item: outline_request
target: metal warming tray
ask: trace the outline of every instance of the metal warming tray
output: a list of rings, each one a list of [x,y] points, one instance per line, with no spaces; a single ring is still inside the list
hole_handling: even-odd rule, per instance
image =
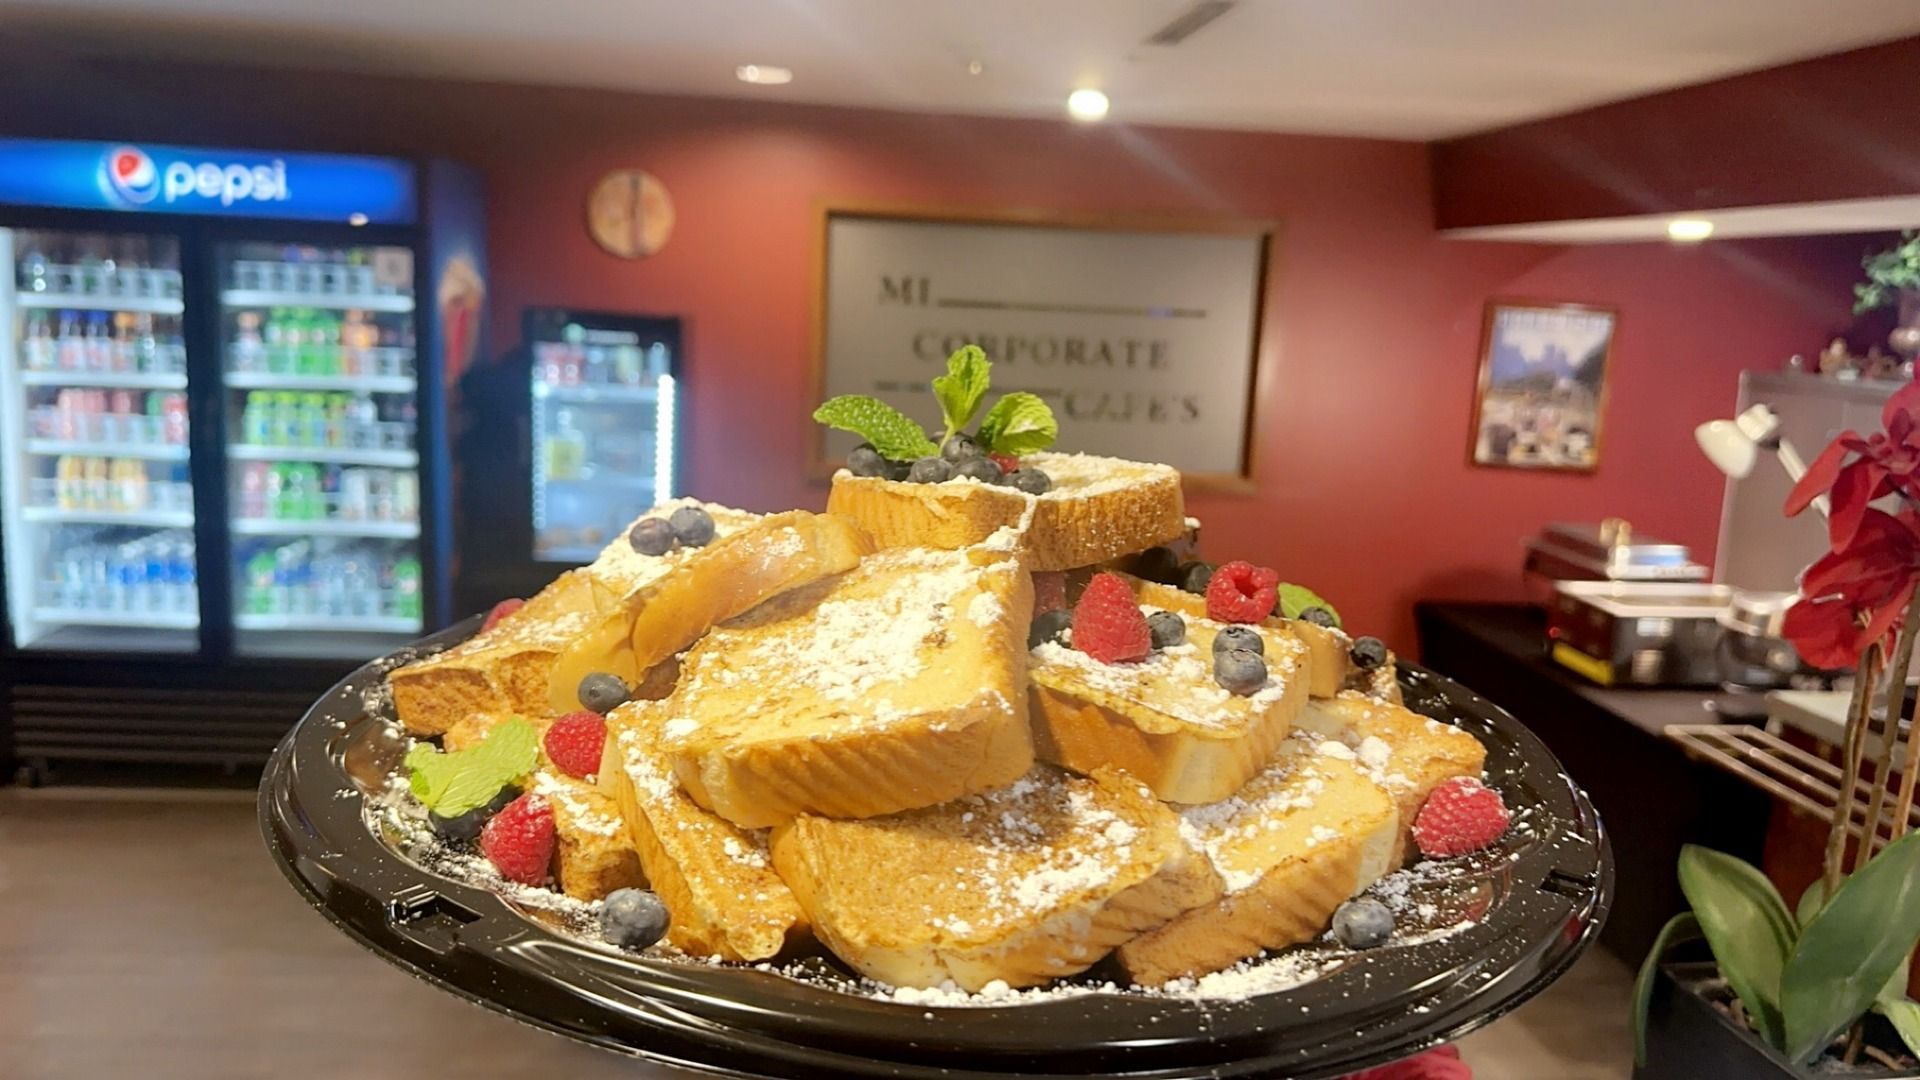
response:
[[[295,889],[325,918],[380,957],[448,991],[520,1021],[622,1054],[727,1077],[963,1079],[1122,1076],[1148,1080],[1335,1077],[1394,1060],[1485,1025],[1530,998],[1563,973],[1594,939],[1608,911],[1615,879],[1607,836],[1590,803],[1540,741],[1510,715],[1446,679],[1405,664],[1400,673],[1409,708],[1460,725],[1487,745],[1487,772],[1523,823],[1461,876],[1480,917],[1449,936],[1344,961],[1310,981],[1282,991],[1222,1002],[1099,991],[1008,1006],[956,1008],[889,1002],[810,978],[613,950],[529,917],[500,895],[426,871],[394,850],[366,811],[366,799],[385,783],[405,747],[375,689],[395,662],[458,642],[475,630],[476,618],[357,671],[316,703],[275,752],[260,786],[259,818],[270,853]]]
[[[1693,561],[1688,546],[1637,534],[1629,523],[1616,517],[1597,523],[1558,523],[1545,527],[1539,536],[1528,540],[1524,574],[1531,579],[1550,582],[1573,580],[1686,582],[1706,581],[1709,568]]]
[[[1713,584],[1599,581],[1564,581],[1557,583],[1549,611],[1547,632],[1551,654],[1558,663],[1602,685],[1671,686],[1714,686],[1722,676],[1716,654],[1723,631],[1720,620],[1732,602],[1734,591],[1729,586]]]

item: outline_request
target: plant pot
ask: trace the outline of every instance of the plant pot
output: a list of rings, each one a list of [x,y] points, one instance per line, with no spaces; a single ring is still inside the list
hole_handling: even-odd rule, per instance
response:
[[[1889,333],[1888,346],[1896,355],[1910,361],[1920,355],[1920,290],[1902,289],[1899,293],[1897,327]]]
[[[1844,1070],[1798,1068],[1706,998],[1699,989],[1717,980],[1718,969],[1711,961],[1660,964],[1649,1008],[1646,1032],[1647,1064],[1634,1069],[1633,1080],[1804,1080],[1813,1076],[1826,1080],[1838,1077],[1861,1080],[1906,1080],[1920,1077],[1920,1071],[1884,1069],[1869,1062]]]

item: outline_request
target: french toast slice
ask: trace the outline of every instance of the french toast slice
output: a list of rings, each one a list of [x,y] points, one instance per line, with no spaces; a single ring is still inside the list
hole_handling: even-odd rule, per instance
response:
[[[1300,639],[1308,648],[1308,695],[1313,698],[1330,698],[1348,686],[1352,672],[1351,654],[1352,640],[1342,631],[1299,620],[1270,617],[1258,625],[1265,629],[1285,631]],[[1205,618],[1207,611],[1206,598],[1174,587],[1121,574],[1142,605],[1175,612],[1189,618]]]
[[[643,682],[642,676],[690,645],[715,624],[741,614],[782,592],[852,568],[873,547],[859,529],[843,519],[796,510],[763,516],[687,499],[662,504],[641,517],[664,517],[683,506],[701,506],[715,520],[715,538],[703,547],[679,547],[659,556],[642,555],[622,534],[587,569],[599,593],[598,618],[556,656],[549,681],[547,710],[559,714],[581,708],[576,691],[582,678],[597,671],[615,674],[631,686]]]
[[[1177,817],[1136,780],[1105,768],[1082,778],[1043,764],[1008,786],[934,807],[864,820],[835,820],[805,814],[773,831],[773,863],[807,912],[817,937],[843,961],[873,979],[897,987],[957,986],[973,992],[998,979],[1011,987],[1033,986],[1084,970],[1122,942],[1220,895],[1221,885],[1208,862],[1181,842]]]
[[[1475,736],[1454,726],[1417,714],[1398,704],[1373,698],[1356,691],[1345,691],[1331,699],[1310,702],[1297,721],[1298,727],[1323,739],[1336,741],[1352,750],[1355,764],[1398,803],[1401,820],[1399,849],[1403,854],[1410,842],[1414,819],[1429,794],[1442,782],[1457,777],[1481,777],[1485,764],[1486,748]]]
[[[1266,766],[1306,701],[1308,650],[1297,637],[1274,627],[1255,627],[1263,642],[1268,678],[1265,685],[1248,696],[1235,695],[1215,682],[1211,660],[1213,640],[1227,626],[1202,617],[1187,616],[1185,643],[1155,650],[1145,661],[1107,664],[1069,646],[1047,641],[1031,651],[1029,673],[1036,757],[1084,773],[1102,766],[1114,766],[1145,782],[1159,799],[1179,803],[1209,803],[1229,796]]]
[[[999,529],[1011,528],[1023,534],[1032,570],[1048,571],[1093,565],[1179,538],[1187,532],[1179,472],[1165,465],[1086,455],[1043,452],[1024,456],[1021,465],[1040,469],[1052,477],[1053,489],[1034,497],[1012,488],[963,479],[927,485],[856,476],[844,470],[834,476],[827,511],[854,519],[868,531],[880,547],[928,547],[955,549],[980,544]]]
[[[465,717],[508,714],[541,715],[547,713],[548,679],[556,657],[594,624],[600,605],[599,591],[585,568],[566,571],[498,624],[445,650],[396,669],[387,675],[398,719],[410,734],[423,737],[442,735]]]
[[[658,702],[634,702],[616,709],[608,718],[609,732],[598,777],[601,790],[616,798],[646,878],[670,912],[667,941],[689,955],[746,963],[770,959],[806,936],[806,919],[791,891],[771,868],[764,832],[741,829],[695,804],[679,786],[659,749],[660,730],[668,718]]]
[[[1272,765],[1228,800],[1180,810],[1182,837],[1209,861],[1224,883],[1224,894],[1120,945],[1114,955],[1135,983],[1155,987],[1174,979],[1211,973],[1262,952],[1308,941],[1326,930],[1337,907],[1394,869],[1399,814],[1393,800],[1349,760],[1321,752],[1311,738],[1289,738]]]
[[[661,746],[693,801],[746,828],[773,826],[803,812],[855,819],[928,806],[1012,782],[1032,766],[1024,644],[1032,606],[1031,579],[1017,553],[981,547],[957,550],[895,548],[870,556],[848,573],[782,595],[707,635],[681,658],[681,680],[669,699]]]
[[[589,781],[568,775],[554,766],[542,747],[536,768],[524,789],[546,799],[553,813],[556,839],[552,871],[564,894],[584,901],[602,898],[616,889],[640,885],[644,881],[641,864],[628,838],[620,806]],[[442,737],[443,748],[451,752],[470,747],[483,739],[488,731],[505,717],[495,714],[473,714],[455,723]],[[529,721],[544,736],[549,719],[535,718]]]

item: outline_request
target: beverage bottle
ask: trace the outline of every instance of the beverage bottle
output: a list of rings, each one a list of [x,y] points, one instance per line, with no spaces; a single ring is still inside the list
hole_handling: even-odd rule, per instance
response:
[[[377,427],[378,412],[371,396],[364,392],[356,392],[351,399],[347,412],[347,429],[351,447],[364,449],[375,447],[378,443]]]
[[[141,587],[144,583],[145,565],[144,559],[130,543],[123,543],[112,551],[110,569],[111,579],[109,609],[118,612],[129,612],[133,610]]]
[[[264,369],[264,354],[266,346],[261,330],[261,318],[258,312],[244,311],[236,316],[235,323],[236,329],[231,351],[233,370],[240,372],[257,372]]]
[[[254,463],[261,466],[260,478],[261,486],[260,517],[279,519],[287,518],[286,466],[281,463]]]
[[[133,318],[128,350],[129,357],[127,370],[149,373],[163,373],[170,369],[159,357],[159,346],[155,332],[153,316],[142,314]]]
[[[348,419],[349,397],[343,393],[329,393],[326,397],[326,436],[325,445],[334,448],[344,448],[350,445],[348,434]]]
[[[355,617],[367,617],[379,614],[380,597],[377,580],[369,567],[369,553],[363,550],[354,550],[347,555],[343,568],[343,586],[347,595],[348,609],[346,614]]]
[[[288,362],[286,336],[287,326],[285,309],[273,308],[267,313],[261,328],[265,362],[264,369],[278,375],[290,373],[292,367]]]
[[[35,310],[28,314],[24,333],[23,360],[27,370],[52,370],[57,364],[57,351],[52,332],[51,322],[47,311]]]
[[[299,404],[299,395],[289,390],[273,394],[275,403],[274,444],[281,446],[296,446],[300,444],[303,435]]]
[[[19,286],[22,292],[43,293],[50,290],[50,279],[49,262],[39,245],[32,245],[21,258],[19,277]]]
[[[62,455],[56,463],[55,504],[63,510],[76,510],[84,507],[84,466],[79,458],[69,455]]]
[[[392,485],[392,472],[384,469],[370,469],[367,476],[368,500],[368,516],[374,520],[385,521],[393,520],[395,516]]]
[[[317,489],[320,497],[311,517],[324,520],[331,516],[328,512],[329,507],[337,506],[340,498],[342,485],[342,469],[339,465],[329,464],[321,468]]]
[[[109,342],[109,369],[116,372],[128,372],[133,370],[134,347],[132,326],[133,315],[123,312],[115,312],[111,319],[111,332]]]
[[[393,615],[405,618],[420,619],[423,613],[421,567],[417,559],[409,554],[398,560],[393,566]]]
[[[246,613],[256,615],[268,615],[273,607],[275,580],[275,562],[272,550],[262,545],[245,563],[245,583],[244,606]]]
[[[306,476],[303,468],[298,463],[282,463],[277,467],[281,474],[280,496],[277,505],[277,517],[284,520],[300,520],[306,515],[307,495],[305,488]]]
[[[82,506],[87,509],[102,510],[110,508],[113,500],[107,459],[98,457],[86,457],[84,461],[84,480]]]
[[[136,459],[115,459],[113,467],[119,502],[122,508],[131,511],[143,511],[149,507],[148,478],[144,462]]]
[[[583,363],[579,346],[565,346],[561,354],[560,367],[560,385],[575,386],[581,383]]]
[[[102,259],[95,243],[90,240],[82,243],[79,257],[76,268],[76,290],[86,295],[98,295],[102,290]]]
[[[343,520],[357,521],[367,519],[370,514],[370,476],[375,470],[364,468],[347,468],[341,473],[338,513]]]
[[[85,325],[83,344],[84,370],[100,372],[110,371],[112,366],[112,346],[105,311],[89,312]]]
[[[140,541],[140,552],[144,564],[143,583],[138,596],[140,609],[158,612],[167,607],[170,590],[168,561],[170,555],[167,533],[156,533]]]
[[[242,468],[240,491],[240,516],[244,519],[260,519],[266,517],[268,463],[251,460]]]
[[[268,445],[271,422],[264,392],[255,390],[246,392],[241,420],[242,443],[254,446]]]
[[[161,397],[161,431],[163,439],[167,444],[179,446],[187,444],[189,434],[188,405],[185,394],[177,391],[167,393]]]
[[[391,479],[393,514],[396,521],[415,522],[419,519],[419,488],[417,475],[409,471],[395,471]]]
[[[609,379],[610,364],[606,348],[598,345],[585,346],[582,370],[583,383],[590,386],[604,385]]]
[[[323,394],[308,392],[299,395],[300,445],[314,447],[326,446],[327,432],[327,416]]]
[[[81,332],[79,315],[75,312],[64,310],[59,314],[59,327],[56,344],[57,368],[66,371],[77,371],[86,368],[84,339]]]

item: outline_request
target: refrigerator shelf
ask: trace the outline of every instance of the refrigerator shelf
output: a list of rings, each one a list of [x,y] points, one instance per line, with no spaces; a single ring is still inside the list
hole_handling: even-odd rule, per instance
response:
[[[185,389],[188,381],[185,372],[110,372],[43,370],[26,370],[21,373],[21,383],[26,386],[39,386],[138,389]]]
[[[130,458],[159,461],[182,462],[188,460],[188,446],[175,444],[41,439],[28,439],[26,443],[26,452],[31,455],[50,456],[69,455]]]
[[[112,612],[52,607],[35,607],[32,616],[40,622],[73,625],[152,628],[159,629],[196,629],[199,625],[198,613],[192,610],[181,612],[146,611]]]
[[[422,628],[422,619],[403,616],[340,616],[313,614],[309,615],[271,615],[248,613],[239,613],[234,618],[235,627],[242,630],[329,631],[418,634]]]
[[[405,313],[414,311],[414,299],[411,295],[381,294],[354,295],[329,293],[308,293],[250,289],[228,289],[221,293],[222,304],[230,308],[261,308],[284,307]]]
[[[630,404],[635,403],[652,404],[657,400],[658,390],[655,386],[586,385],[568,386],[534,382],[534,396],[558,403],[577,404]]]
[[[416,380],[410,376],[386,375],[349,375],[329,376],[277,374],[262,372],[230,372],[225,375],[225,384],[232,389],[256,389],[334,391],[361,391],[375,393],[412,393],[416,388]]]
[[[334,536],[391,539],[413,539],[419,537],[420,527],[418,521],[395,521],[332,519],[313,519],[237,518],[232,521],[232,532],[237,535],[276,536]]]
[[[281,461],[385,466],[399,468],[415,468],[418,464],[418,454],[412,450],[367,449],[234,444],[230,449],[230,457],[236,460]]]
[[[16,295],[21,308],[41,308],[177,315],[184,312],[184,302],[178,297],[125,297],[73,294],[21,292]]]
[[[194,522],[194,516],[190,510],[144,510],[72,509],[53,506],[28,505],[20,509],[22,520],[31,522],[147,526],[162,528],[190,528]]]

